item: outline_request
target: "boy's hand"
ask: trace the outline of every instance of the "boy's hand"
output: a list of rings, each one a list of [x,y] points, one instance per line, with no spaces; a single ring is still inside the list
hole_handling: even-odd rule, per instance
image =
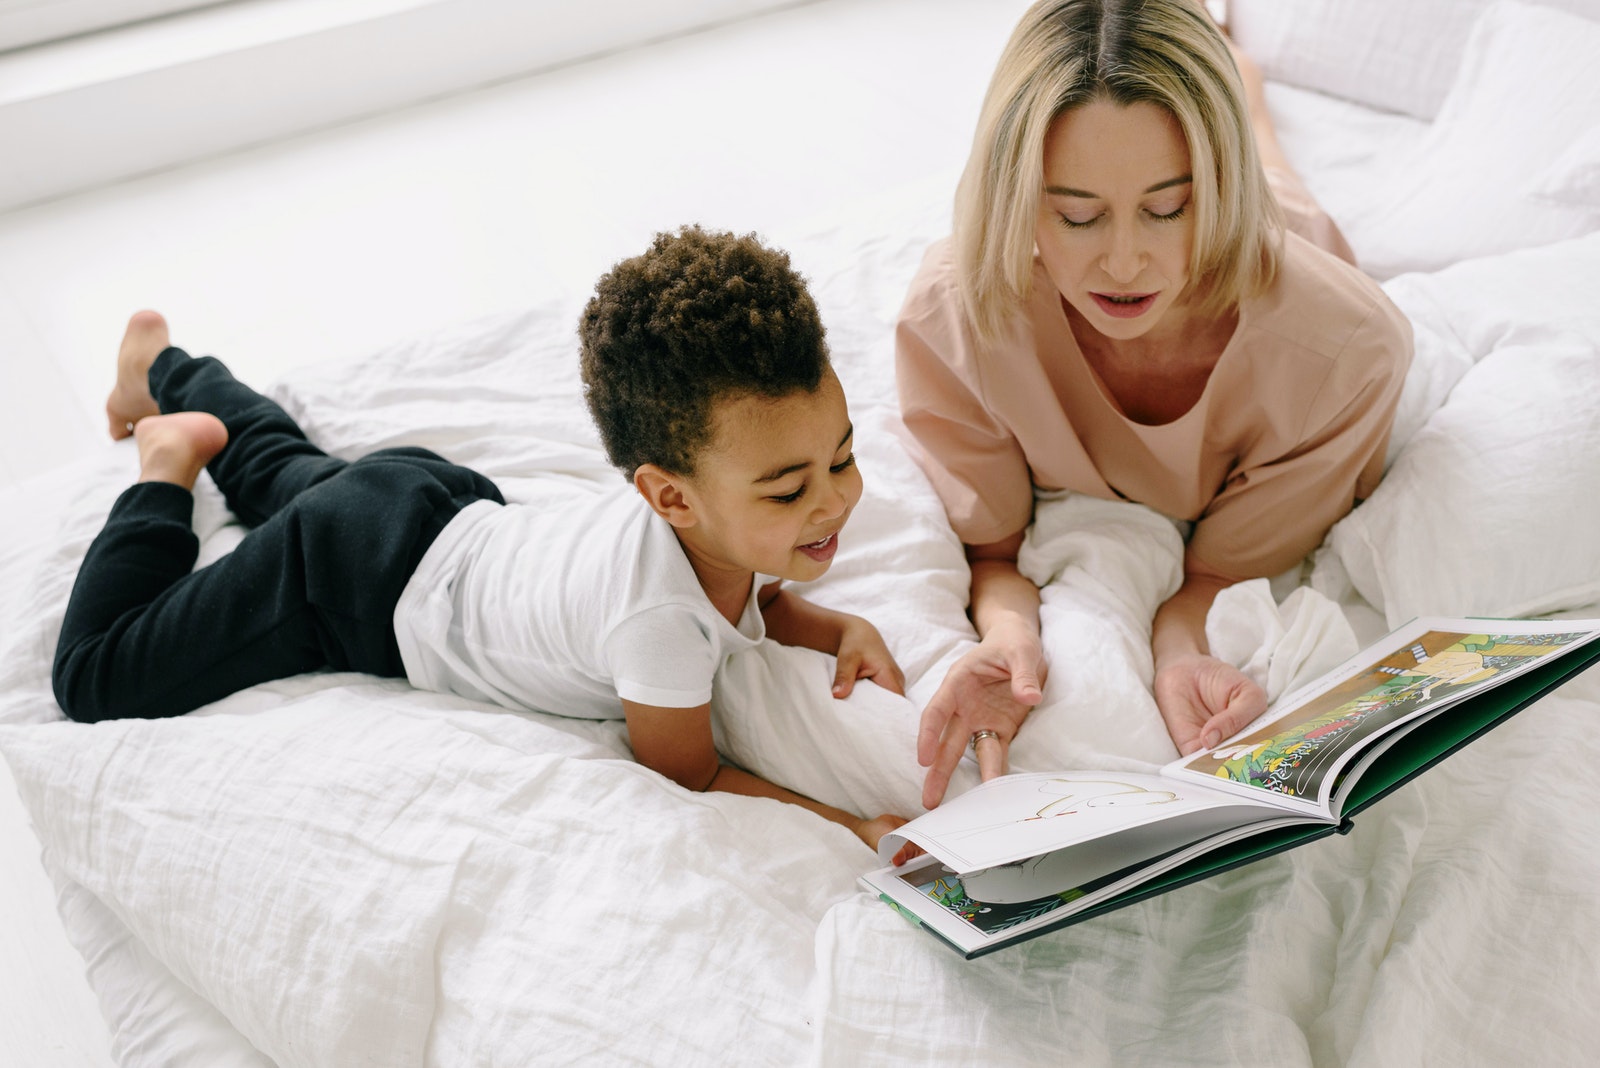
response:
[[[904,674],[890,653],[878,630],[865,619],[855,616],[845,616],[837,656],[836,678],[832,690],[833,697],[842,699],[850,695],[857,679],[870,678],[880,686],[903,697],[905,690]]]
[[[836,675],[832,690],[834,698],[845,698],[853,691],[856,679],[869,678],[894,693],[904,696],[904,675],[877,629],[862,617],[815,605],[775,583],[763,589],[760,604],[769,638],[782,644],[804,647],[832,654],[837,658]]]
[[[884,814],[873,818],[860,820],[853,828],[858,837],[871,848],[876,850],[882,837],[908,822],[905,818],[888,814]],[[891,863],[899,865],[923,853],[923,849],[907,841],[896,854]]]

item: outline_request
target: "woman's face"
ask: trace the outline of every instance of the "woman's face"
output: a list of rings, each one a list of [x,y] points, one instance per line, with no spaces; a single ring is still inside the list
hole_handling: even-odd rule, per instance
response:
[[[1115,341],[1147,337],[1165,319],[1169,328],[1182,328],[1181,317],[1168,315],[1187,285],[1193,228],[1189,153],[1180,126],[1168,111],[1149,102],[1123,106],[1099,100],[1062,113],[1052,122],[1044,144],[1044,191],[1036,232],[1036,245],[1049,277],[1068,304],[1099,333]]]

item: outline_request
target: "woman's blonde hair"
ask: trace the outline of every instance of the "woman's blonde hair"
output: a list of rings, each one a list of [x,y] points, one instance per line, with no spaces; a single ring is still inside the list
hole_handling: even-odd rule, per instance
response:
[[[1188,295],[1202,314],[1219,314],[1269,285],[1275,275],[1281,245],[1282,215],[1266,183],[1250,129],[1242,85],[1224,38],[1196,0],[1041,0],[1026,12],[1005,48],[987,91],[969,159],[957,190],[954,213],[954,247],[965,314],[979,338],[992,339],[1001,332],[1010,313],[1030,294],[1036,225],[1043,193],[1043,145],[1053,119],[1068,110],[1100,99],[1121,106],[1150,102],[1167,110],[1181,127],[1190,154],[1194,227]]]

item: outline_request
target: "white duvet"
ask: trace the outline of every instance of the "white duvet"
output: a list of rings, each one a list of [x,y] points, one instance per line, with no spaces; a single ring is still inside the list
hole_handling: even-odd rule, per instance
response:
[[[9,491],[0,560],[0,735],[124,1064],[460,1066],[565,1062],[664,1064],[1584,1063],[1600,1045],[1600,885],[1599,675],[1577,680],[1362,815],[1351,832],[967,963],[854,885],[875,856],[845,830],[775,801],[689,793],[631,762],[620,725],[511,713],[362,676],[322,674],[256,687],[181,719],[82,726],[63,722],[49,694],[49,657],[78,560],[133,468],[132,446],[116,445],[61,479]],[[1419,351],[1382,490],[1341,524],[1303,573],[1230,590],[1209,621],[1214,646],[1278,692],[1342,659],[1402,612],[1583,611],[1600,593],[1600,318],[1592,309],[1600,236],[1389,283],[1418,329]],[[913,812],[922,777],[913,755],[917,710],[973,635],[964,615],[966,567],[936,499],[896,437],[889,325],[925,243],[940,231],[938,193],[909,210],[835,227],[791,248],[815,286],[852,409],[867,488],[832,572],[807,594],[875,619],[907,672],[910,700],[864,685],[845,703],[829,697],[823,656],[768,645],[728,665],[714,715],[725,754],[797,789],[862,812]],[[521,501],[611,478],[580,405],[572,335],[580,293],[570,299],[293,376],[274,391],[315,440],[344,455],[414,442],[481,469]],[[1051,683],[1013,753],[1017,768],[1140,766],[1173,756],[1149,693],[1148,617],[1175,584],[1181,544],[1171,523],[1139,507],[1075,498],[1042,503],[1023,564],[1042,583]],[[209,558],[239,535],[205,483],[197,519]]]

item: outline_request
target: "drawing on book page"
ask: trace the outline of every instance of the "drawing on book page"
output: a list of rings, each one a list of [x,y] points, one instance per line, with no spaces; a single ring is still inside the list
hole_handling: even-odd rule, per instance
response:
[[[1187,766],[1231,781],[1290,796],[1318,797],[1325,776],[1346,752],[1402,719],[1471,686],[1559,650],[1585,634],[1567,633],[1496,635],[1428,631],[1408,647],[1386,657],[1326,693],[1312,699],[1285,719],[1279,719],[1238,742],[1196,757]]]
[[[1178,800],[1178,795],[1170,790],[1156,789],[1120,780],[1053,777],[1037,782],[1037,794],[1046,799],[1036,807],[1018,811],[1014,817],[998,820],[988,820],[978,825],[941,831],[939,837],[946,840],[960,840],[979,835],[989,835],[999,828],[1014,825],[1024,825],[1040,821],[1088,814],[1086,810],[1098,810],[1167,804]]]

